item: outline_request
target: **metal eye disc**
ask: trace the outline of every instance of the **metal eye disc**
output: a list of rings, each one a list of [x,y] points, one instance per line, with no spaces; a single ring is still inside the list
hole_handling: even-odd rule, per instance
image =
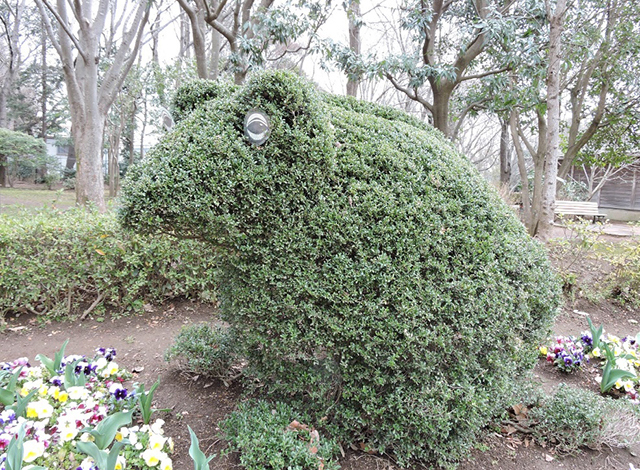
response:
[[[244,127],[245,135],[250,142],[255,145],[260,145],[268,139],[270,132],[269,120],[267,115],[262,111],[258,109],[251,109],[246,114],[244,122]]]

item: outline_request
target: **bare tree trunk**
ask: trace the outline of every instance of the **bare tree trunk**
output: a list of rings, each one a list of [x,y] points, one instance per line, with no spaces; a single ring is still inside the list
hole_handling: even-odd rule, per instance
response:
[[[212,27],[211,32],[211,51],[210,74],[210,78],[213,80],[217,80],[219,76],[220,49],[221,47],[221,36],[218,30]]]
[[[135,159],[135,126],[137,110],[137,103],[134,102],[132,108],[131,115],[129,116],[130,120],[130,132],[128,138],[128,146],[129,160],[132,164]]]
[[[177,0],[188,19],[191,27],[191,35],[193,39],[193,49],[195,54],[198,77],[204,79],[208,78],[208,73],[206,55],[205,28],[204,16],[205,12],[201,9],[191,7],[187,0]],[[187,52],[189,43],[190,45],[188,30],[188,26],[186,20],[182,24],[185,29],[183,32],[183,47]],[[188,58],[188,53],[184,55]]]
[[[350,0],[349,2],[347,14],[348,18],[349,46],[351,51],[355,56],[359,56],[361,51],[360,28],[360,0]],[[356,97],[360,79],[352,74],[348,74],[347,91],[347,95]]]
[[[71,131],[71,138],[69,143],[66,163],[65,168],[69,170],[73,169],[74,165],[76,164],[75,149],[75,145],[73,135],[74,137],[74,128],[72,124]],[[77,166],[76,169],[77,171]]]
[[[76,159],[76,199],[78,204],[82,205],[86,205],[90,202],[96,205],[99,211],[106,211],[104,195],[103,155],[102,154],[103,143],[104,121],[98,117],[90,117],[76,135],[75,143]]]
[[[453,87],[448,84],[450,83],[442,84],[436,84],[435,79],[432,85],[433,97],[433,107],[432,111],[433,121],[433,126],[438,129],[447,137],[451,137],[450,133],[449,118],[449,105]]]
[[[528,176],[525,161],[524,152],[521,146],[517,130],[516,119],[517,119],[516,112],[512,110],[509,121],[512,139],[517,156],[519,173],[522,187],[521,194],[524,223],[527,227],[531,226],[532,221],[530,191],[529,192]]]
[[[41,43],[42,41],[41,50],[41,68],[42,66],[41,75],[42,99],[41,105],[42,121],[41,138],[46,140],[47,130],[47,79],[48,75],[47,64],[47,38],[43,20],[41,23]]]
[[[143,99],[143,114],[142,127],[140,135],[140,148],[139,153],[140,157],[140,161],[142,161],[144,157],[144,138],[146,130],[146,126],[148,117],[148,112],[147,99]],[[128,163],[130,166],[133,162],[131,159]]]
[[[542,192],[542,185],[544,174],[545,164],[544,160],[546,153],[547,145],[546,134],[547,124],[544,115],[539,110],[537,113],[538,127],[538,138],[537,149],[530,143],[520,125],[517,112],[513,111],[510,119],[513,138],[514,146],[518,155],[518,162],[521,179],[523,179],[523,191],[526,184],[528,192],[528,177],[524,163],[524,153],[520,144],[523,142],[532,158],[534,165],[533,193],[531,197],[530,213],[525,220],[528,231],[531,236],[537,233],[541,210]],[[525,203],[523,194],[523,205]]]
[[[117,195],[119,178],[118,179],[119,171],[119,159],[122,131],[125,125],[125,118],[124,113],[121,113],[119,121],[115,126],[111,125],[111,131],[108,138],[109,143],[108,152],[108,165],[109,187],[109,196],[114,197]]]
[[[563,28],[564,16],[566,12],[566,0],[558,0],[552,15],[551,11],[550,0],[546,0],[547,12],[550,23],[549,58],[549,65],[547,75],[547,105],[548,123],[546,139],[548,143],[545,156],[545,169],[544,190],[541,205],[541,214],[537,234],[540,238],[545,239],[549,238],[555,215],[554,209],[558,169],[558,162],[560,154],[560,138],[559,134],[560,128],[560,67],[562,59],[562,50],[561,37]]]
[[[7,128],[7,99],[9,91],[9,87],[3,86],[0,89],[0,127]],[[5,77],[5,81],[9,81],[8,73]]]
[[[509,122],[505,119],[500,118],[501,126],[500,148],[499,152],[500,158],[500,183],[508,189],[509,189],[511,177],[511,158],[509,142]]]
[[[0,155],[0,184],[1,186],[6,188],[8,181],[8,177],[7,179],[8,173],[7,166],[5,166],[9,163],[7,161],[7,157],[3,155]]]
[[[41,131],[40,136],[46,143],[47,133],[47,77],[48,73],[47,66],[47,38],[43,20],[41,22],[41,79],[41,88],[42,92],[41,105]],[[48,169],[46,164],[39,169],[43,179],[46,177]]]

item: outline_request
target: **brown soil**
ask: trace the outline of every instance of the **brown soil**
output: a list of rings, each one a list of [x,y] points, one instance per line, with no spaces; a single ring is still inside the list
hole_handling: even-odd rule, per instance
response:
[[[164,363],[163,354],[184,324],[217,321],[213,306],[181,301],[148,308],[146,313],[139,316],[108,319],[89,318],[82,322],[46,323],[33,316],[8,317],[6,330],[0,333],[0,362],[27,355],[33,362],[36,354],[41,353],[51,356],[69,337],[68,353],[92,355],[96,347],[113,347],[117,349],[117,363],[134,372],[134,380],[150,385],[158,379],[161,383],[155,394],[157,408],[168,408],[172,411],[159,414],[166,422],[165,433],[175,439],[174,467],[179,470],[193,468],[188,452],[189,442],[187,424],[198,434],[204,453],[218,455],[210,464],[212,469],[240,468],[237,456],[220,457],[226,443],[220,436],[218,423],[233,410],[241,395],[240,385],[227,387],[220,381],[186,375],[173,363]],[[540,447],[524,434],[507,435],[488,430],[486,438],[478,443],[470,458],[458,467],[462,470],[492,469],[499,470],[612,469],[629,470],[631,464],[640,468],[640,445],[627,449],[585,450],[577,456],[559,457],[552,450]],[[594,324],[604,324],[606,331],[622,336],[640,330],[640,314],[638,310],[621,307],[606,301],[594,304],[584,300],[566,304],[556,322],[555,334],[576,335],[587,328],[585,312],[592,316]],[[598,391],[592,365],[573,375],[562,374],[541,360],[533,372],[546,391],[550,392],[561,382]],[[344,470],[390,470],[398,468],[390,458],[348,450],[340,464]]]

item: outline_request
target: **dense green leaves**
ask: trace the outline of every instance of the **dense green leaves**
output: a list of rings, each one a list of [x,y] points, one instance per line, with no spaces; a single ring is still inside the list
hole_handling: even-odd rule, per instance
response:
[[[265,469],[282,470],[314,470],[318,469],[335,470],[339,468],[334,459],[338,451],[337,445],[332,440],[328,440],[321,436],[318,431],[298,420],[303,420],[288,404],[278,402],[273,404],[262,401],[250,401],[241,404],[221,425],[230,446],[230,450],[239,451],[241,465],[248,470],[261,470]]]
[[[465,158],[457,154],[438,132],[396,111],[351,100],[319,95],[306,81],[289,74],[274,72],[256,76],[233,96],[221,96],[192,111],[132,172],[122,199],[121,221],[127,226],[143,232],[172,231],[179,236],[200,238],[222,255],[218,278],[221,316],[230,323],[249,358],[249,370],[273,393],[306,402],[336,435],[384,450],[393,450],[402,463],[414,458],[447,463],[463,456],[475,436],[501,408],[515,377],[535,363],[537,342],[545,336],[559,301],[558,282],[550,271],[543,249],[526,235],[521,224]],[[242,125],[245,113],[256,106],[268,114],[273,131],[262,146],[252,146],[243,137]]]
[[[140,236],[124,232],[117,223],[113,214],[99,214],[79,209],[62,212],[50,211],[35,214],[12,216],[0,216],[0,249],[4,254],[0,259],[0,323],[4,314],[11,311],[30,311],[55,317],[80,314],[96,300],[100,301],[92,312],[99,314],[104,305],[114,308],[114,312],[141,311],[144,303],[179,297],[187,297],[211,300],[215,297],[212,276],[215,265],[215,254],[195,240],[177,240],[170,236]]]
[[[10,157],[15,159],[20,158],[29,158],[44,157],[46,154],[46,148],[43,139],[37,139],[29,135],[19,132],[12,131],[4,128],[0,128],[0,156]]]

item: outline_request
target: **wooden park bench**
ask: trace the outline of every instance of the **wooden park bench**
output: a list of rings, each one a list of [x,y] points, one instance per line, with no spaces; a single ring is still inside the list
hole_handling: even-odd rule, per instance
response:
[[[593,218],[593,221],[606,218],[606,214],[600,213],[597,202],[566,201],[557,200],[554,207],[555,214],[560,215],[573,215]]]

